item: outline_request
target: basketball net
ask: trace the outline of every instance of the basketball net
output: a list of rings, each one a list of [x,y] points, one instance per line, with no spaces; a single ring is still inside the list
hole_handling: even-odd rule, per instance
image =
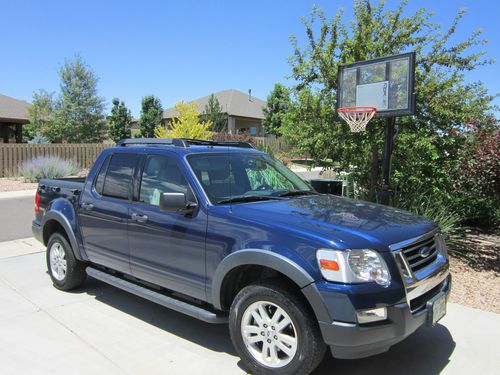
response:
[[[342,119],[347,122],[352,132],[361,132],[366,130],[366,126],[376,113],[376,107],[354,106],[352,107],[344,107],[338,108],[337,112]]]

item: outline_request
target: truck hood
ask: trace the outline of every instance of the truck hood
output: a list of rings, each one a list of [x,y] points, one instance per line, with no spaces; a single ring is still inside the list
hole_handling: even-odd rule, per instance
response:
[[[317,195],[313,196],[306,196],[282,200],[257,202],[245,204],[236,204],[231,207],[234,214],[242,218],[260,222],[268,226],[278,226],[283,229],[298,232],[302,235],[311,236],[326,242],[331,246],[339,248],[374,248],[380,251],[388,251],[388,246],[429,232],[436,228],[435,224],[415,214],[382,205],[330,195]]]

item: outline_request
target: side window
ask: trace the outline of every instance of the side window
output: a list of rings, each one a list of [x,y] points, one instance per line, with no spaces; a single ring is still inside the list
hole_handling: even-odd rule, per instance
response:
[[[94,184],[94,188],[99,195],[102,195],[103,187],[106,174],[110,158],[110,155],[108,155],[102,164],[97,176],[95,179]]]
[[[188,185],[183,172],[178,165],[175,159],[164,155],[149,155],[146,161],[142,175],[141,182],[139,200],[141,202],[155,206],[159,206],[160,194],[164,192],[173,192],[188,193]]]
[[[128,199],[129,195],[129,190],[132,184],[132,180],[137,157],[138,156],[134,154],[116,153],[118,154],[113,154],[110,160],[106,175],[104,179],[102,191],[102,196],[124,199]],[[96,182],[96,189],[97,187],[97,180]]]

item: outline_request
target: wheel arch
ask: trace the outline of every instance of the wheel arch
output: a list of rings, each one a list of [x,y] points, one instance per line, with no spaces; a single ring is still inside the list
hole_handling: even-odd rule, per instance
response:
[[[62,213],[55,211],[49,211],[44,215],[42,223],[42,236],[44,245],[47,245],[50,237],[53,233],[63,231],[72,248],[74,254],[77,259],[82,261],[87,260],[82,255],[81,247],[79,245],[72,226],[69,221]]]
[[[293,282],[301,289],[315,280],[301,267],[282,255],[267,250],[257,249],[243,249],[235,252],[226,257],[219,265],[212,280],[212,302],[215,308],[222,309],[223,285],[228,275],[235,269],[241,266],[262,266],[276,271],[285,276]]]

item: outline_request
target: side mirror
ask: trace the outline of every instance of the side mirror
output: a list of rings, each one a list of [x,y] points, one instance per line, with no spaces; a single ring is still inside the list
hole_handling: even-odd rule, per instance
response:
[[[197,205],[196,203],[188,202],[186,198],[186,193],[164,193],[166,192],[160,194],[160,203],[159,201],[160,210],[167,212],[177,212],[186,214],[190,214],[196,209]]]

